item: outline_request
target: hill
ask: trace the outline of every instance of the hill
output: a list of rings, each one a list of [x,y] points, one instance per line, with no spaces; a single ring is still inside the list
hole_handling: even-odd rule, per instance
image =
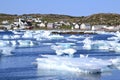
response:
[[[120,25],[120,14],[106,13],[98,13],[100,14],[95,14],[88,16],[83,19],[83,21],[89,23],[93,25],[99,24],[102,25],[100,24],[107,25],[112,25],[117,26],[115,25]]]
[[[14,19],[25,16],[31,16],[35,18],[41,18],[41,19],[49,22],[64,21],[72,22],[83,23],[90,23],[92,25],[102,25],[100,24],[105,25],[114,25],[112,26],[120,25],[120,14],[108,13],[103,13],[95,14],[88,16],[78,16],[80,17],[66,15],[52,14],[28,14],[18,15],[6,14],[2,14],[1,12],[0,17],[0,22],[4,20],[9,20],[11,22],[15,21],[14,20]]]
[[[0,13],[0,24],[3,20],[7,20],[11,22],[14,21],[15,18],[17,18],[17,15],[7,14]]]

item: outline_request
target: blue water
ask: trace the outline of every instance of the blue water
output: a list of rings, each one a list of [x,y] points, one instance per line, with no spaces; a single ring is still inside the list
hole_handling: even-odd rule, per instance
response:
[[[120,71],[115,69],[109,72],[98,74],[87,74],[75,73],[64,71],[43,70],[37,69],[37,65],[35,64],[36,60],[36,58],[39,58],[41,54],[46,54],[55,55],[55,53],[50,47],[51,45],[45,43],[51,43],[53,44],[58,42],[62,42],[66,43],[69,42],[76,43],[75,46],[79,46],[83,44],[77,43],[75,42],[77,41],[68,41],[65,39],[59,39],[49,40],[37,41],[33,39],[29,39],[38,43],[39,44],[31,47],[21,47],[17,46],[13,52],[12,50],[12,55],[1,55],[0,58],[0,80],[120,80],[119,73],[120,75]],[[76,48],[78,49],[76,53],[75,52],[74,57],[78,57],[80,53],[81,54],[89,54],[90,57],[104,58],[105,59],[118,57],[120,56],[119,52],[118,54],[114,52],[103,51],[95,50],[81,50],[80,47]],[[95,34],[97,35],[88,35],[93,37],[93,40],[106,40],[108,36],[109,37],[113,35],[99,35]],[[0,35],[15,35],[11,32],[1,32]],[[69,35],[63,35],[66,37],[71,36]],[[83,40],[81,39],[74,39],[77,40]],[[81,36],[85,36],[87,35],[83,35]],[[45,44],[47,45],[44,45]]]

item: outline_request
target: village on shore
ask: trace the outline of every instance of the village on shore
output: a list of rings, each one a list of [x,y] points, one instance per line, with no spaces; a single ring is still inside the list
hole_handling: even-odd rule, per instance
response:
[[[90,25],[89,23],[73,22],[73,23],[66,21],[61,21],[57,22],[59,21],[54,22],[50,22],[42,20],[42,18],[33,18],[30,16],[25,16],[22,18],[18,18],[14,20],[15,21],[11,23],[7,20],[2,21],[0,25],[0,29],[3,30],[69,30],[73,31],[71,30],[84,31],[108,31],[112,32],[119,31],[120,29],[120,25],[115,26],[101,25]]]

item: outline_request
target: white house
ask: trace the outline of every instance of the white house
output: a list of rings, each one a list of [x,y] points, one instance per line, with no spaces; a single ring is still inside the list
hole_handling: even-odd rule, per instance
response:
[[[91,29],[91,25],[87,23],[83,23],[80,25],[80,29],[85,30],[90,30]]]
[[[47,28],[54,28],[54,23],[48,23],[47,26]]]
[[[34,21],[37,23],[41,23],[42,22],[39,18],[35,18]]]
[[[64,23],[64,25],[68,26],[72,25],[68,22]]]
[[[118,31],[119,29],[119,27],[115,26],[108,26],[104,28],[105,30],[110,31]]]
[[[62,24],[66,23],[63,21],[58,22],[61,24]]]
[[[108,26],[110,27],[105,27],[105,29],[112,30],[114,29],[114,26]]]
[[[120,25],[113,27],[117,30],[120,30]]]
[[[79,24],[75,24],[74,27],[74,29],[80,29],[80,28]]]
[[[40,23],[39,26],[40,27],[44,27],[47,26],[43,23]]]
[[[95,28],[93,25],[91,29],[92,30],[93,30],[94,32]]]
[[[93,25],[91,29],[94,30],[102,30],[108,27],[106,26],[108,25]]]
[[[10,23],[6,20],[7,21],[2,21],[2,24],[8,24]]]
[[[7,29],[7,30],[11,29],[11,25],[6,25],[8,24],[4,25],[0,25],[0,29]]]
[[[32,26],[32,23],[21,18],[19,18],[18,21],[14,22],[13,23],[13,29],[24,29],[29,27]]]
[[[46,26],[43,22],[42,24],[41,22],[40,27],[45,27]]]

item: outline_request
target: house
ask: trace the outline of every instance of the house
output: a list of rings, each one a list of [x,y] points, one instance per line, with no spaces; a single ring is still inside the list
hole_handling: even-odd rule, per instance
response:
[[[80,25],[80,29],[83,30],[91,30],[91,25],[88,23],[83,23]]]
[[[47,28],[52,29],[50,28],[54,28],[54,23],[47,23]]]
[[[22,19],[24,18],[19,18],[18,21],[14,22],[13,21],[12,28],[15,29],[28,29],[32,27],[32,22],[28,20]]]
[[[61,24],[62,24],[66,23],[63,21],[58,22]]]
[[[80,28],[79,24],[75,24],[74,27],[74,29],[80,29]]]
[[[61,27],[62,25],[63,27],[63,24],[58,22],[55,22],[54,24],[54,28],[57,29]]]
[[[35,17],[34,22],[39,23],[43,22],[39,19],[41,18],[36,18]]]
[[[7,28],[2,25],[0,25],[0,29],[5,30],[7,30]]]
[[[2,21],[2,25],[0,25],[1,29],[7,30],[6,29],[8,30],[11,29],[11,26],[7,20],[6,21]]]
[[[119,31],[120,28],[117,26],[108,26],[104,29],[107,31]]]
[[[4,24],[8,24],[10,23],[6,20],[4,21],[2,21],[3,26]]]
[[[115,29],[118,31],[120,31],[120,25],[116,26],[115,25]]]
[[[95,31],[95,26],[92,26],[91,30],[94,31]]]
[[[112,30],[114,29],[114,26],[110,26],[108,27],[104,27],[105,29]]]
[[[42,27],[46,27],[45,23],[39,23],[41,24],[37,24],[37,26]]]
[[[10,30],[11,29],[11,25],[6,25],[5,28],[6,26],[7,30]]]
[[[11,29],[11,25],[0,25],[0,29],[9,30]]]
[[[91,29],[94,30],[105,30],[106,27],[107,29],[107,25],[93,25]]]
[[[68,22],[64,23],[64,25],[68,26],[72,25]]]

